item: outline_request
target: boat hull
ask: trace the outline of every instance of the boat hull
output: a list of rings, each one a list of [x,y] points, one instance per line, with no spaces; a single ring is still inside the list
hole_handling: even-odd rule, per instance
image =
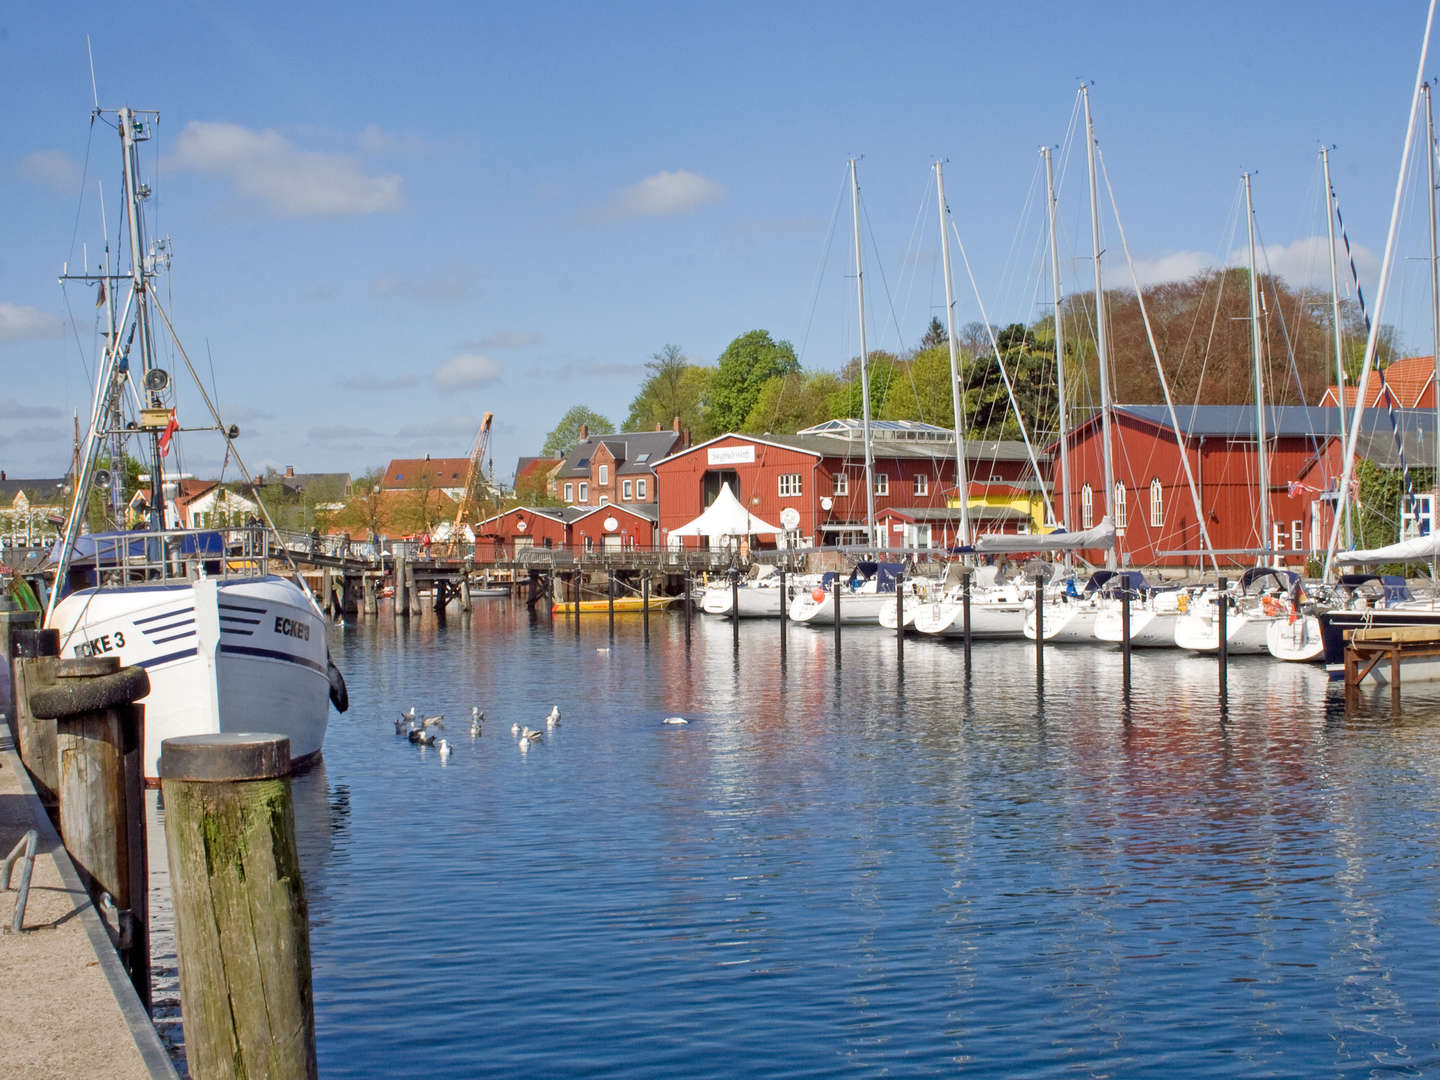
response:
[[[1180,616],[1178,612],[1158,612],[1139,605],[1131,605],[1130,643],[1132,648],[1176,648],[1175,625]],[[1123,644],[1123,632],[1120,609],[1116,606],[1102,611],[1095,621],[1094,631],[1096,639],[1107,644]]]
[[[142,764],[147,784],[158,783],[161,742],[175,736],[232,732],[272,732],[289,737],[292,761],[302,763],[320,755],[328,721],[330,683],[327,677],[326,624],[297,585],[278,577],[80,590],[60,601],[48,624],[61,633],[61,656],[115,655],[122,664],[144,667],[150,680],[150,692],[138,702],[144,707]]]
[[[1323,646],[1323,655],[1328,675],[1333,680],[1344,680],[1345,631],[1350,629],[1413,626],[1440,626],[1440,609],[1426,603],[1412,607],[1337,609],[1317,614]],[[1440,678],[1440,666],[1410,660],[1405,666],[1404,677],[1407,681]],[[1388,672],[1382,672],[1383,664],[1378,664],[1372,671],[1370,676],[1381,682],[1388,681]],[[1436,669],[1432,675],[1426,669]]]
[[[972,639],[1017,639],[1023,637],[1029,605],[1022,601],[972,602],[970,614],[970,635]],[[924,604],[917,612],[912,625],[920,632],[945,637],[956,638],[965,636],[964,606],[961,601],[946,600],[935,604]]]
[[[611,602],[607,600],[580,601],[578,602],[558,602],[552,605],[552,614],[570,614],[578,612],[582,614],[607,614],[611,609]],[[645,612],[645,602],[642,598],[626,597],[613,600],[613,609],[617,614]],[[649,602],[649,611],[663,611],[676,602],[676,598],[651,596]]]
[[[1318,618],[1311,616],[1298,616],[1292,621],[1288,618],[1274,620],[1267,629],[1267,646],[1271,655],[1278,659],[1290,662],[1321,662],[1324,656],[1324,643]]]
[[[1268,626],[1278,619],[1273,616],[1232,611],[1227,617],[1226,634],[1227,655],[1269,655]],[[1184,650],[1201,653],[1218,653],[1219,643],[1218,620],[1209,614],[1187,614],[1177,619],[1175,626],[1175,644]]]
[[[768,617],[777,618],[781,615],[783,594],[779,588],[761,588],[742,586],[735,590],[735,597],[738,601],[738,617],[743,618],[759,618]],[[699,605],[705,614],[728,617],[732,610],[732,594],[729,588],[707,588]]]
[[[895,592],[845,593],[840,603],[840,622],[844,625],[855,624],[877,626],[880,611],[888,604],[893,609],[895,602]],[[795,596],[788,609],[788,617],[793,622],[811,625],[835,625],[833,592],[826,590],[823,599],[817,601],[812,593],[802,591]]]
[[[1042,608],[1044,641],[1065,644],[1096,643],[1095,628],[1101,609],[1092,604],[1047,604]],[[1036,637],[1036,617],[1033,609],[1026,616],[1023,628],[1024,637],[1033,641]]]

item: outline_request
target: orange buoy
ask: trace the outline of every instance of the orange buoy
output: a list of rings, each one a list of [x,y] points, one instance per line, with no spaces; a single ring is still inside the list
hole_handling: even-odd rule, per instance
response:
[[[811,595],[814,602],[818,604],[823,602],[826,596],[825,590],[821,587],[817,586],[814,590],[813,588]]]

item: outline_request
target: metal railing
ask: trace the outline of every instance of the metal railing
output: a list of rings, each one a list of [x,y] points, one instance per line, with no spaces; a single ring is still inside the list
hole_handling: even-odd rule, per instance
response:
[[[121,532],[82,536],[70,561],[71,587],[94,585],[104,588],[144,582],[190,581],[198,577],[251,577],[269,574],[272,561],[284,561],[265,528],[257,525],[236,528]]]

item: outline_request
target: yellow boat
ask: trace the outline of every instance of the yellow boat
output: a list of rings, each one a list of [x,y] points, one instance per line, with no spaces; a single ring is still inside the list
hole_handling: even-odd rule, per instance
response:
[[[552,605],[552,614],[566,614],[575,613],[578,607],[579,614],[608,614],[610,607],[610,601],[602,599],[576,602],[557,602]],[[644,600],[640,597],[616,597],[614,601],[614,610],[617,614],[642,612],[645,608]],[[652,595],[649,599],[649,610],[654,611],[662,611],[681,598]]]

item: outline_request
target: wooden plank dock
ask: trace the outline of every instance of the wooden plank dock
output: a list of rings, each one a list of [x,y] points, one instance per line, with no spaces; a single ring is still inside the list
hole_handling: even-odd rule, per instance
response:
[[[1392,714],[1399,714],[1401,699],[1401,671],[1405,661],[1440,658],[1440,624],[1408,626],[1363,627],[1345,631],[1344,677],[1346,707],[1352,708],[1358,705],[1362,682],[1383,664],[1389,684]]]

